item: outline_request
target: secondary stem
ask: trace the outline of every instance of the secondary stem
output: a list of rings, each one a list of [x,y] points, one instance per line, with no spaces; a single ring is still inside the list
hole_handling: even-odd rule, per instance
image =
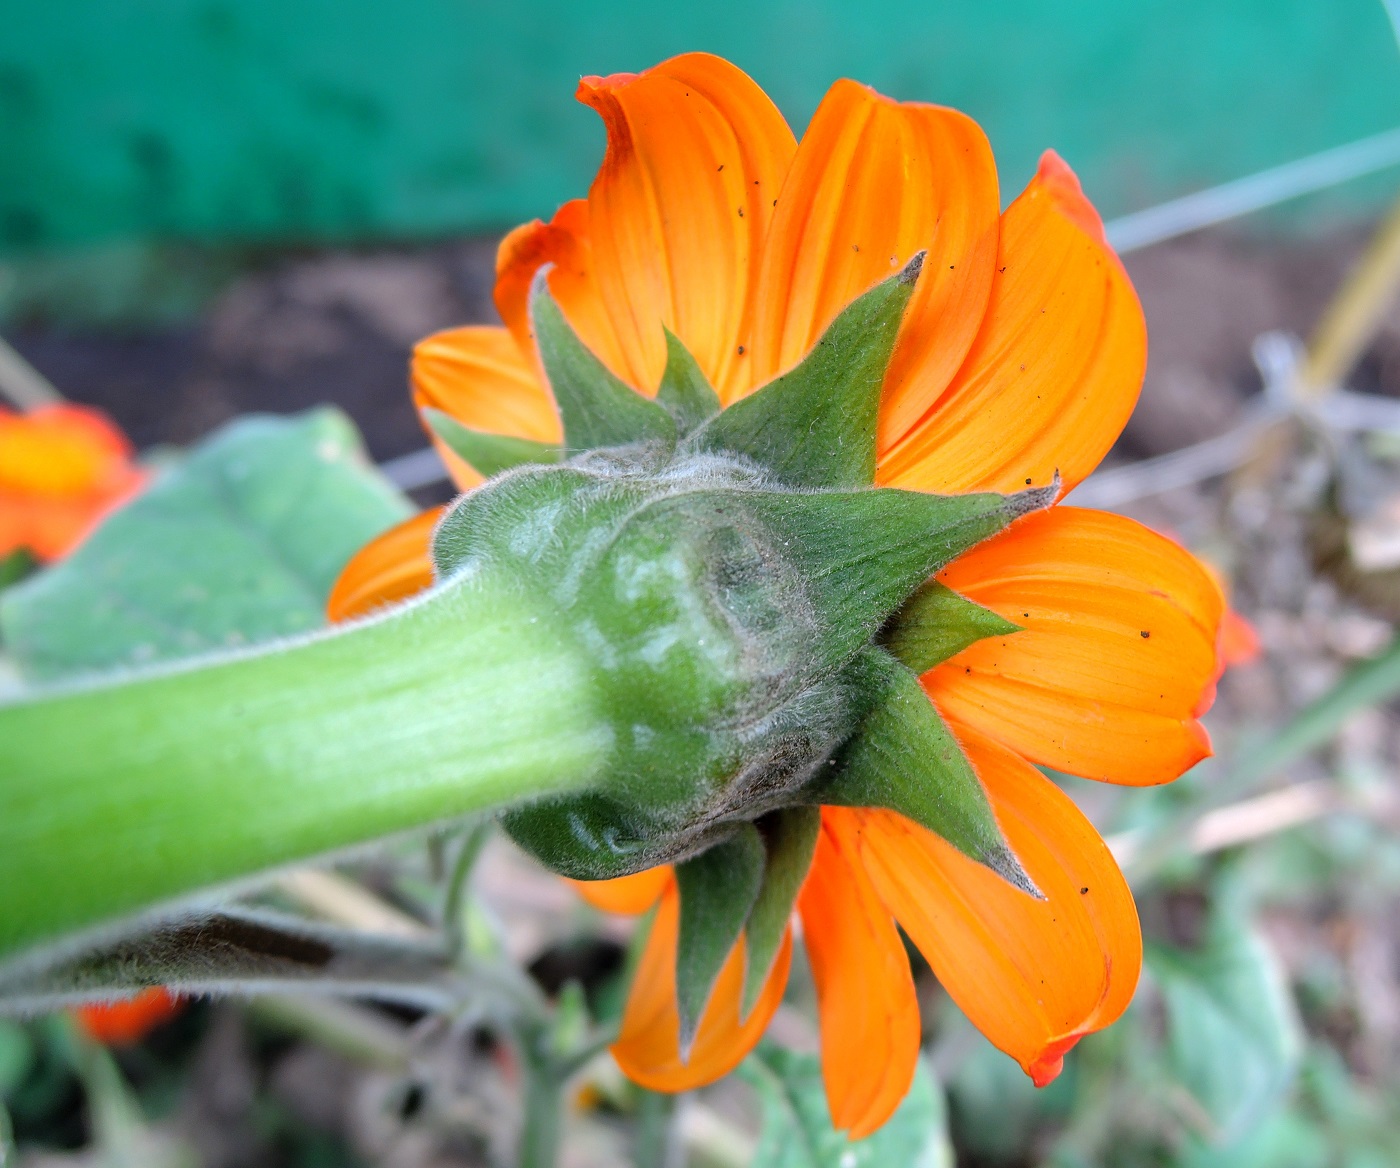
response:
[[[555,1168],[562,1134],[562,1096],[563,1080],[550,1058],[538,1049],[539,1036],[522,1027],[520,1032],[524,1091],[522,1124],[517,1157],[518,1168]]]
[[[377,620],[229,659],[162,670],[0,707],[0,956],[51,936],[262,870],[421,825],[586,785],[602,771],[612,742],[586,658],[550,609],[502,575],[480,573],[454,582]]]

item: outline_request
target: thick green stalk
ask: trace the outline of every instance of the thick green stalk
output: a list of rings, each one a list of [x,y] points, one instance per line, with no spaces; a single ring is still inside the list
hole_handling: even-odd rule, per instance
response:
[[[53,936],[266,869],[440,820],[586,786],[602,772],[613,738],[599,707],[590,665],[551,606],[501,572],[475,572],[377,620],[232,658],[139,675],[30,698],[0,710],[0,956]]]

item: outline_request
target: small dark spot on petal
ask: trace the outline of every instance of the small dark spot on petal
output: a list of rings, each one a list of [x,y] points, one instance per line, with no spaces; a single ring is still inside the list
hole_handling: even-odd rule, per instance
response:
[[[1032,482],[1032,478],[1029,477],[1025,479],[1025,484],[1029,486]]]
[[[744,210],[741,206],[738,209],[738,216],[742,218],[744,215]]]
[[[1086,885],[1085,887],[1081,887],[1080,892],[1081,895],[1085,895],[1089,893],[1089,889]]]
[[[745,351],[745,346],[740,344],[737,348],[738,355],[744,355]]]
[[[1150,638],[1150,630],[1141,630],[1139,635],[1144,639]]]
[[[724,168],[724,164],[720,164],[717,169],[717,173],[722,172]]]

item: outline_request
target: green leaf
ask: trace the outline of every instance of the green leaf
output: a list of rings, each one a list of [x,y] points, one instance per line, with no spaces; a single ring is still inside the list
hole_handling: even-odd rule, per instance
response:
[[[820,810],[814,806],[801,806],[783,809],[764,817],[758,824],[767,852],[761,887],[745,927],[747,955],[740,1019],[746,1018],[754,1006],[766,981],[788,925],[796,898],[809,869],[820,829]]]
[[[47,962],[42,953],[28,953],[22,961],[0,965],[0,1013],[30,1014],[90,1000],[127,995],[156,984],[195,994],[250,995],[276,988],[369,995],[425,1009],[443,1009],[453,998],[449,960],[439,945],[338,927],[266,910],[230,907],[203,913],[192,912],[75,953],[71,942],[58,947]]]
[[[488,478],[519,465],[558,463],[562,457],[560,446],[512,436],[495,434],[470,429],[445,412],[426,406],[422,411],[423,416],[438,438],[482,476]]]
[[[797,487],[853,488],[874,483],[877,419],[883,382],[905,310],[922,267],[925,252],[920,252],[899,272],[849,304],[828,327],[810,354],[795,368],[724,410],[691,438],[697,448],[743,454],[771,471],[780,482]]]
[[[686,435],[719,413],[721,408],[720,400],[692,355],[684,345],[670,330],[665,329],[668,360],[655,400],[666,408],[675,420],[679,434]]]
[[[818,1059],[764,1043],[740,1066],[739,1075],[757,1091],[762,1109],[762,1130],[750,1168],[954,1168],[954,1155],[947,1129],[947,1117],[942,1092],[921,1059],[908,1094],[886,1124],[869,1138],[852,1142],[832,1126]]]
[[[35,1056],[34,1046],[24,1028],[16,1023],[0,1019],[0,1104],[20,1086],[33,1064]]]
[[[991,1045],[953,1004],[944,1002],[939,1014],[937,1041],[941,1050],[956,1051],[945,1085],[949,1104],[951,1134],[957,1148],[972,1164],[1011,1165],[1025,1162],[1027,1147],[1044,1147],[1046,1133],[1064,1129],[1072,1115],[1076,1117],[1096,1105],[1097,1098],[1079,1086],[1078,1057],[1070,1056],[1061,1075],[1045,1088],[1036,1088],[1016,1061]],[[1052,1153],[1034,1161],[1040,1168],[1091,1168],[1081,1159],[1061,1160]]]
[[[26,548],[18,548],[0,558],[0,591],[18,583],[33,573],[38,567],[37,559]]]
[[[1218,913],[1209,927],[1205,944],[1195,951],[1154,945],[1147,952],[1149,967],[1160,988],[1166,1008],[1169,1057],[1173,1073],[1215,1124],[1217,1144],[1228,1144],[1246,1136],[1281,1098],[1291,1083],[1302,1057],[1302,1028],[1280,962],[1262,936],[1235,913]]]
[[[742,823],[733,835],[696,857],[675,867],[680,897],[680,918],[676,973],[682,1059],[686,1059],[716,979],[739,935],[760,891],[767,855],[759,831],[750,823]]]
[[[70,556],[0,596],[0,625],[6,645],[28,677],[48,680],[65,674],[171,659],[311,630],[324,623],[324,603],[337,574],[363,543],[412,513],[411,505],[367,461],[353,424],[337,410],[320,408],[293,418],[251,417],[230,424],[199,445],[184,461],[164,471],[142,495],[115,513]]]
[[[885,694],[853,738],[836,757],[818,792],[822,803],[856,807],[881,807],[894,810],[939,835],[972,859],[988,867],[1021,891],[1039,897],[1039,892],[1002,834],[979,778],[912,671],[877,648],[866,652],[863,663],[880,682]]]
[[[970,601],[935,580],[928,580],[893,617],[882,638],[884,645],[893,655],[916,673],[922,674],[978,641],[990,637],[1007,635],[1021,631],[1021,627]]]
[[[1338,1164],[1349,1168],[1388,1168],[1393,1162],[1391,1148],[1371,1159],[1349,1155],[1340,1148],[1334,1148],[1328,1131],[1300,1108],[1296,1111],[1278,1106],[1237,1142],[1224,1146],[1188,1144],[1173,1161],[1172,1168],[1332,1168]],[[1393,1142],[1393,1130],[1386,1135]]]
[[[899,606],[937,570],[1023,515],[1050,504],[1058,491],[1058,484],[1006,496],[988,493],[944,496],[891,489],[797,493],[752,493],[750,506],[787,538],[785,551],[807,576],[813,601],[834,633],[823,651],[845,660],[870,640]]]
[[[584,345],[562,313],[548,288],[545,268],[536,275],[530,296],[530,315],[538,349],[563,425],[567,452],[653,441],[675,443],[677,425],[664,407],[647,398],[619,379]]]

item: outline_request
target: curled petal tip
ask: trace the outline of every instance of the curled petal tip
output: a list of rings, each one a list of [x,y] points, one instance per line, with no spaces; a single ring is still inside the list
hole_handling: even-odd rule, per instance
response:
[[[1070,220],[1096,242],[1108,247],[1101,217],[1084,193],[1080,181],[1071,167],[1053,150],[1048,150],[1041,157],[1037,172],[1037,181],[1054,199],[1057,206]]]
[[[616,73],[605,76],[595,75],[586,75],[581,77],[575,92],[575,99],[586,105],[594,106],[602,94],[618,89],[635,80],[638,75],[631,73]]]
[[[1030,1062],[1023,1064],[1023,1068],[1037,1088],[1046,1087],[1062,1073],[1065,1055],[1077,1044],[1083,1034],[1076,1032],[1052,1041]]]

